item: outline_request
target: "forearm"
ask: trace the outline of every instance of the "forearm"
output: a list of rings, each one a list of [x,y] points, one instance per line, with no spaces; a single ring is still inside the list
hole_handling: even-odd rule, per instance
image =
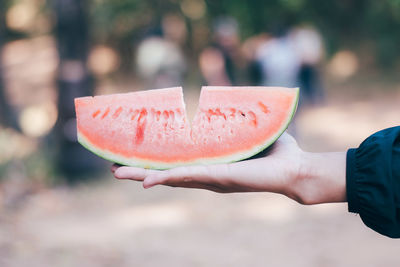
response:
[[[288,196],[303,204],[312,204],[336,202],[342,202],[346,201],[346,152],[316,153],[304,152],[302,156],[299,172],[292,185],[289,186],[293,189],[288,190]]]

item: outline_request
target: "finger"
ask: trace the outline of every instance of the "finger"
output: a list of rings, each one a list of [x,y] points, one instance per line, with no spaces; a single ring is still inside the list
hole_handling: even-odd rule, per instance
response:
[[[232,192],[232,191],[226,189],[219,186],[217,186],[213,184],[207,184],[196,182],[186,182],[184,183],[176,183],[178,184],[172,183],[164,183],[163,185],[171,187],[189,188],[192,189],[203,189],[215,192],[221,193],[225,193]]]
[[[129,167],[124,166],[117,168],[114,173],[114,176],[118,179],[128,179],[138,181],[142,181],[147,177],[145,176],[154,175],[160,171],[144,169],[143,168]]]
[[[208,189],[217,192],[253,192],[257,191],[280,192],[285,184],[285,180],[282,175],[282,167],[279,161],[267,157],[267,158],[239,162],[231,164],[221,164],[202,166],[191,166],[175,168],[170,170],[147,175],[143,182],[143,187],[148,188],[157,185],[164,185],[194,188]]]
[[[228,169],[228,164],[218,164],[216,165],[201,165],[180,167],[157,173],[154,175],[148,175],[144,181],[143,186],[146,188],[148,188],[158,184],[178,184],[185,185],[197,183],[204,184],[210,184],[217,185],[222,182],[229,176]]]

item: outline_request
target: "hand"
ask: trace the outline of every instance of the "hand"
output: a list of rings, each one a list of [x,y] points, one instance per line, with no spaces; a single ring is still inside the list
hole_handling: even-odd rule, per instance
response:
[[[285,132],[262,158],[252,159],[234,163],[226,164],[186,166],[161,171],[115,165],[111,169],[117,179],[128,179],[143,182],[144,189],[157,185],[165,185],[174,187],[197,188],[223,193],[240,192],[271,192],[283,194],[303,204],[310,204],[345,201],[345,153],[310,153],[302,151],[293,137]]]

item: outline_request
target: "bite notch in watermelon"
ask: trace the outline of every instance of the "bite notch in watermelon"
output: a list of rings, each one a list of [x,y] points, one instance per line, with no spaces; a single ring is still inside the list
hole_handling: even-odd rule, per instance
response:
[[[124,165],[158,169],[165,169],[185,165],[222,163],[236,161],[248,158],[256,154],[275,142],[288,126],[295,113],[299,96],[299,88],[267,87],[210,87],[202,87],[198,108],[191,125],[188,120],[183,99],[182,87],[179,87],[91,97],[83,97],[75,99],[78,141],[89,150],[105,159]]]

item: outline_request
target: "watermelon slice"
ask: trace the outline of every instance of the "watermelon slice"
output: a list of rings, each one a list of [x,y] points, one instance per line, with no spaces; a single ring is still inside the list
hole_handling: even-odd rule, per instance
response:
[[[202,87],[198,109],[191,126],[187,118],[183,98],[182,88],[179,87],[100,96],[75,98],[75,104],[77,119],[77,132],[79,142],[89,150],[103,158],[124,165],[158,169],[165,169],[183,165],[220,163],[237,161],[253,156],[275,142],[287,127],[294,115],[297,106],[299,95],[299,88],[267,87],[210,87]]]

